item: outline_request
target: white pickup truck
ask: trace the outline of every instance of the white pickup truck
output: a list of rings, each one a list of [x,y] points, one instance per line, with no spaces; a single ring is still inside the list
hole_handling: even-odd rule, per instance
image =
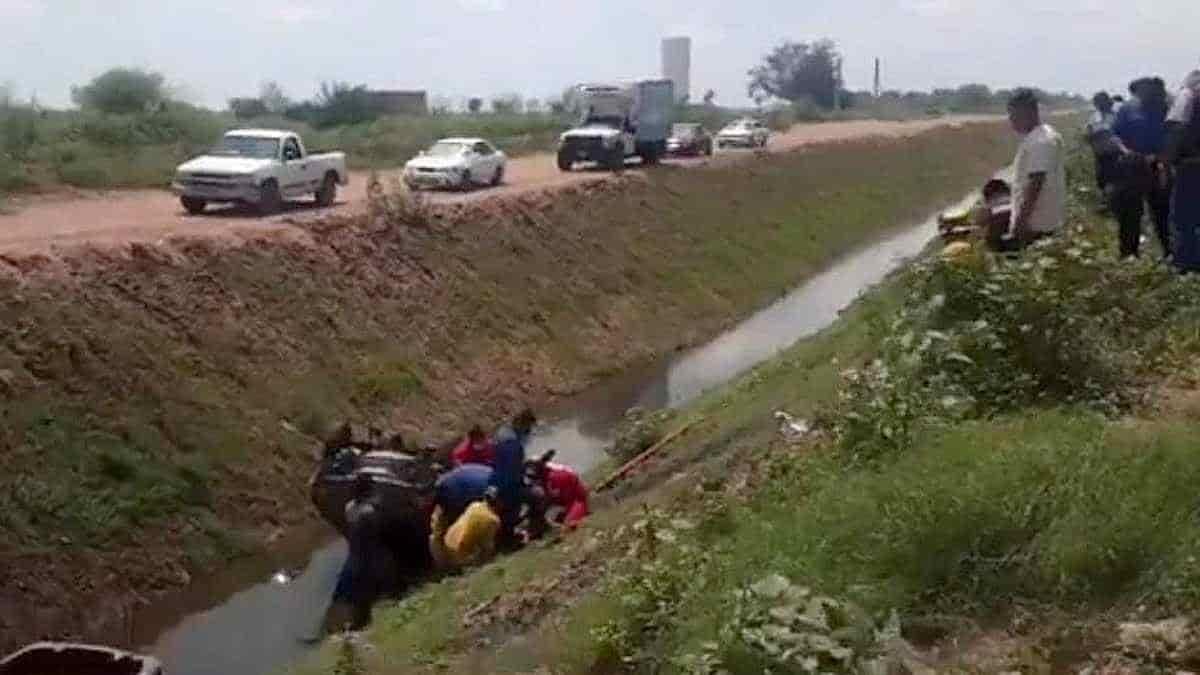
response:
[[[172,187],[189,213],[201,213],[210,202],[234,202],[252,205],[262,214],[276,213],[285,201],[313,195],[318,206],[330,206],[336,199],[337,187],[347,185],[349,180],[343,152],[308,154],[299,136],[289,131],[254,129],[228,131],[212,151],[178,166]]]

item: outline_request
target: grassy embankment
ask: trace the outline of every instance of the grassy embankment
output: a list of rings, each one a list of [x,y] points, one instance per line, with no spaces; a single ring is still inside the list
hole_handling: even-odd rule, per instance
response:
[[[547,403],[611,372],[712,334],[732,318],[764,302],[876,233],[966,189],[1003,161],[1012,143],[1002,124],[938,130],[915,138],[820,147],[750,165],[701,171],[671,170],[564,191],[549,199],[467,205],[449,217],[382,227],[349,218],[312,226],[313,244],[266,239],[235,248],[203,241],[182,242],[171,251],[136,246],[130,259],[96,253],[73,260],[70,271],[28,260],[25,271],[7,280],[0,305],[0,395],[4,400],[3,467],[16,489],[0,493],[0,587],[11,641],[63,628],[78,632],[94,604],[120,609],[120,599],[177,585],[187,574],[216,569],[225,557],[256,548],[280,529],[307,519],[305,485],[314,441],[298,432],[316,434],[341,417],[369,420],[416,435],[441,438],[475,419],[494,422],[523,402]],[[90,570],[85,585],[76,580],[79,569]]]
[[[542,663],[555,672],[881,672],[892,661],[919,672],[921,659],[942,670],[1043,672],[1089,660],[1128,667],[1121,672],[1169,672],[1196,662],[1194,632],[1098,656],[1116,638],[1111,621],[1193,615],[1200,607],[1196,561],[1200,556],[1194,429],[1200,410],[1196,356],[1200,349],[1200,281],[1177,277],[1150,262],[1117,263],[1111,225],[1093,213],[1086,156],[1072,157],[1070,237],[1011,262],[976,253],[955,261],[930,260],[891,280],[826,330],[682,413],[700,424],[673,445],[668,460],[626,490],[628,499],[600,514],[586,534],[556,548],[515,556],[467,579],[437,585],[383,612],[357,667],[372,672],[439,670],[529,672]],[[779,437],[771,412],[779,408],[820,421],[821,436],[791,446]],[[650,492],[638,491],[669,475],[677,478]],[[913,650],[941,643],[941,655]]]

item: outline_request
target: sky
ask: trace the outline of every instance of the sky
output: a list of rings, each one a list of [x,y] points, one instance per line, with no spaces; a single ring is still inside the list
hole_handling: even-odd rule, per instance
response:
[[[231,96],[254,95],[262,81],[276,80],[293,100],[311,97],[322,81],[335,80],[381,88],[427,89],[435,100],[518,92],[527,97],[549,98],[574,82],[659,76],[659,39],[682,34],[693,38],[692,98],[714,89],[719,103],[746,103],[746,71],[783,40],[835,39],[844,54],[846,84],[853,89],[870,89],[874,57],[882,58],[885,89],[927,89],[980,81],[998,88],[1022,85],[1087,93],[1103,88],[1120,88],[1137,74],[1159,74],[1172,84],[1200,65],[1200,0],[1151,0],[1139,3],[1103,0],[406,0],[0,0],[0,81],[15,88],[18,96],[57,106],[70,102],[70,88],[114,66],[144,67],[161,72],[186,101],[221,108]]]

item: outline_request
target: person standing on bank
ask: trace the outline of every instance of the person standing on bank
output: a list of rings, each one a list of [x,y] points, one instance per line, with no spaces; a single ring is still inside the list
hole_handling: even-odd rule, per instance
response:
[[[1195,70],[1188,75],[1176,97],[1167,117],[1167,139],[1162,161],[1174,168],[1174,183],[1170,208],[1175,240],[1174,263],[1181,273],[1200,273],[1200,187],[1200,70]]]
[[[1161,79],[1146,77],[1134,81],[1129,87],[1135,98],[1123,105],[1116,115],[1112,126],[1118,152],[1116,175],[1109,207],[1119,223],[1119,252],[1122,258],[1139,256],[1142,217],[1148,205],[1165,259],[1172,254],[1170,223],[1170,199],[1171,191],[1169,173],[1160,158],[1165,146],[1168,105],[1165,85]]]
[[[1094,112],[1086,126],[1086,136],[1095,158],[1095,169],[1097,186],[1104,198],[1108,200],[1108,188],[1113,178],[1118,152],[1112,136],[1112,129],[1115,119],[1114,102],[1107,92],[1100,91],[1093,98]]]
[[[1013,129],[1022,136],[1014,161],[1014,172],[1011,222],[1008,234],[993,238],[989,243],[994,249],[1001,251],[1018,251],[1038,239],[1058,233],[1064,223],[1066,185],[1062,136],[1054,129],[1041,121],[1039,103],[1035,93],[1029,89],[1022,88],[1015,91],[1008,104],[1008,115]]]

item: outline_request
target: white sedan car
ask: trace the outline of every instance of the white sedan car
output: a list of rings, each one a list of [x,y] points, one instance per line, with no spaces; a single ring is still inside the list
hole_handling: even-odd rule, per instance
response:
[[[766,146],[771,132],[762,122],[752,119],[742,119],[729,124],[718,133],[716,140],[717,148],[738,147],[745,147],[750,148]]]
[[[485,185],[496,186],[503,182],[507,159],[506,155],[487,141],[479,138],[446,138],[438,141],[429,148],[405,164],[403,177],[406,185],[413,190],[430,188],[437,189],[468,189]]]

